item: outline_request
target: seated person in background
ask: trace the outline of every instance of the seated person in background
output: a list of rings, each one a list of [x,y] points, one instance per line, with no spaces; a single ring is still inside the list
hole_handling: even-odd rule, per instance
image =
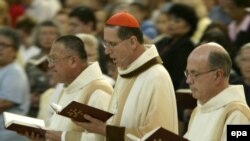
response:
[[[247,43],[241,48],[240,49],[237,56],[236,57],[236,63],[238,66],[242,75],[243,76],[239,78],[232,81],[231,83],[234,84],[242,84],[244,88],[246,100],[249,107],[250,105],[250,70],[250,43]]]
[[[39,60],[46,57],[48,54],[52,45],[53,41],[60,36],[58,26],[57,28],[56,24],[51,21],[45,21],[37,25],[34,36],[35,44],[37,46],[41,49],[41,52],[37,55],[29,59],[26,66],[26,71],[29,81],[31,93],[31,95],[30,102],[31,100],[30,109],[28,115],[32,117],[37,117],[37,116],[39,109],[40,96],[46,90],[51,87],[49,84],[49,79],[47,75],[47,64],[45,63],[41,63],[43,64],[42,66],[38,65],[34,65],[32,62]]]
[[[188,130],[184,137],[192,141],[217,141],[221,140],[226,141],[226,129],[228,124],[250,124],[250,112],[249,108],[246,103],[243,86],[239,85],[233,86],[229,84],[229,79],[232,63],[229,55],[223,47],[216,43],[207,43],[202,45],[201,45],[194,49],[188,58],[185,74],[187,78],[186,82],[187,82],[192,92],[192,96],[197,100],[197,107],[193,111],[189,123]]]
[[[191,7],[181,4],[173,4],[167,12],[168,18],[168,25],[166,25],[169,37],[166,37],[161,40],[155,44],[160,55],[163,61],[163,65],[168,71],[172,79],[175,90],[178,89],[179,86],[182,80],[185,76],[184,77],[183,71],[185,70],[187,57],[194,48],[194,45],[190,38],[193,34],[195,32],[198,20],[197,16],[195,12]]]
[[[245,44],[249,42],[250,42],[250,37],[249,39],[250,33],[250,14],[247,10],[247,9],[250,5],[250,1],[248,0],[220,0],[221,4],[223,8],[230,17],[232,19],[229,25],[228,26],[228,34],[230,39],[233,44],[232,52],[231,57],[232,55],[232,60],[235,60],[235,58],[240,48]],[[233,68],[239,75],[240,73],[240,71],[234,61],[233,63]]]
[[[29,107],[30,100],[29,97],[29,86],[27,77],[23,69],[19,64],[15,63],[16,58],[19,45],[19,37],[18,37],[16,32],[6,27],[2,27],[0,30],[0,126],[0,140],[3,141],[23,141],[28,140],[12,131],[8,131],[4,128],[3,117],[3,111],[10,112],[22,115],[26,115],[28,111]]]
[[[214,42],[220,44],[229,54],[230,55],[231,55],[232,47],[232,43],[229,38],[227,28],[226,26],[220,23],[216,22],[211,22],[213,23],[209,24],[203,34],[203,35],[200,40],[199,43],[200,44],[211,42]]]
[[[26,65],[31,58],[41,53],[41,49],[34,45],[32,41],[32,34],[35,28],[36,24],[35,20],[30,17],[26,16],[19,17],[16,24],[16,31],[19,33],[20,37],[20,45],[21,43],[18,53],[18,57],[20,58],[17,58],[18,63],[19,63],[25,68]]]
[[[88,58],[88,62],[94,62],[99,60],[100,56],[98,50],[98,45],[99,47],[98,41],[96,37],[92,35],[83,33],[82,33],[75,35],[78,37],[84,42],[86,51]],[[111,75],[109,76],[105,74],[103,74],[103,75],[108,82],[113,86],[114,86],[115,82],[115,81],[111,76]],[[107,71],[110,72],[108,67],[107,66]]]

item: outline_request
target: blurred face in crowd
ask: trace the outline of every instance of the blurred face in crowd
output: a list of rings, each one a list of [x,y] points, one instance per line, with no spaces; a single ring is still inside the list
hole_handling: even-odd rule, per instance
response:
[[[213,7],[215,4],[216,6],[216,0],[203,0],[203,2],[209,12]]]
[[[210,97],[214,86],[214,76],[217,70],[209,67],[208,62],[208,57],[207,52],[205,55],[205,52],[201,51],[197,52],[197,51],[191,53],[188,59],[185,74],[187,78],[186,82],[189,86],[192,92],[192,96],[196,99],[200,101],[202,103],[204,103],[209,100]]]
[[[164,34],[165,33],[166,34],[167,33],[168,19],[167,15],[165,13],[161,12],[160,12],[156,19],[155,24],[157,30],[160,34]]]
[[[90,23],[84,23],[80,21],[77,17],[70,17],[69,24],[69,34],[74,35],[80,33],[91,33],[92,29],[92,24]]]
[[[226,12],[227,12],[232,19],[237,20],[242,18],[238,16],[242,15],[242,12],[245,13],[244,10],[244,8],[240,7],[238,7],[234,4],[232,0],[220,0],[220,3],[223,8],[225,11]]]
[[[57,28],[56,28],[52,26],[44,26],[40,28],[40,31],[38,37],[39,43],[43,49],[48,49],[48,51],[51,47],[54,40],[56,40],[56,39],[58,36],[58,32]]]
[[[25,46],[26,47],[30,47],[33,43],[31,35],[20,29],[15,30],[17,31],[20,36],[20,38],[21,44]]]
[[[103,10],[99,10],[95,12],[95,14],[97,22],[97,31],[98,33],[102,33],[103,31],[104,26],[107,18],[107,13]]]
[[[114,27],[105,27],[104,30],[104,42],[105,52],[110,58],[116,66],[122,68],[120,69],[124,69],[130,64],[131,64],[133,58],[132,56],[134,47],[132,45],[131,47],[131,42],[132,38],[136,38],[133,36],[129,37],[128,39],[122,40],[118,37],[118,28]]]
[[[190,28],[190,27],[185,20],[174,15],[169,15],[168,18],[168,22],[167,31],[170,36],[174,37],[183,35],[189,32]]]
[[[68,33],[69,23],[69,18],[67,14],[65,13],[61,14],[56,15],[55,20],[56,25],[57,25],[60,30],[61,34],[64,35]]]
[[[65,4],[67,8],[73,8],[77,6],[80,6],[78,5],[83,3],[82,0],[65,0]]]
[[[133,16],[137,19],[139,23],[143,22],[145,15],[145,13],[141,11],[140,11],[138,7],[134,5],[129,5],[128,8],[130,13],[133,13]]]
[[[250,80],[250,47],[243,49],[240,51],[239,61],[238,59],[238,65],[242,74],[242,76],[246,79]]]
[[[13,46],[13,43],[11,39],[5,36],[1,35],[0,36],[0,68],[5,66],[13,62],[16,56],[16,51]]]
[[[87,48],[88,44],[85,44],[85,48],[87,55],[87,57],[89,62],[93,62],[98,61],[98,50],[96,48],[92,47],[88,47]]]
[[[65,48],[64,44],[59,42],[58,42],[53,43],[53,44],[48,57],[49,64],[50,74],[56,82],[65,83],[67,84],[71,82],[68,81],[71,80],[71,62],[73,55],[69,53],[70,52],[66,49]]]

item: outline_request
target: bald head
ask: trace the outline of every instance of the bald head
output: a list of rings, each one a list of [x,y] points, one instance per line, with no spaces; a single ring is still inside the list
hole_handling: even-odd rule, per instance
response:
[[[224,71],[224,75],[225,77],[229,77],[232,64],[230,57],[227,51],[220,45],[216,43],[211,42],[209,43],[203,44],[194,49],[191,53],[188,58],[188,60],[196,58],[194,59],[198,60],[206,64],[211,69],[221,69]]]

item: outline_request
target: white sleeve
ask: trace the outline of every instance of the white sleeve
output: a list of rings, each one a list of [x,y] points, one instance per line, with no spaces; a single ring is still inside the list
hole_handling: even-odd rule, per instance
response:
[[[101,90],[96,90],[91,96],[88,102],[88,105],[93,106],[93,107],[107,111],[109,103],[111,96],[111,94],[109,94]]]
[[[63,131],[61,137],[61,141],[65,141],[66,131]]]
[[[89,100],[88,105],[92,106],[99,109],[106,110],[108,109],[109,102],[111,97],[111,94],[109,94],[101,90],[96,90],[91,96]],[[82,133],[81,141],[104,141],[105,137],[101,135],[85,132]]]
[[[227,125],[240,124],[250,124],[249,120],[248,119],[244,114],[239,111],[236,111],[234,112],[230,115],[226,121],[226,124],[224,126],[223,132],[222,134],[221,141],[227,141]]]

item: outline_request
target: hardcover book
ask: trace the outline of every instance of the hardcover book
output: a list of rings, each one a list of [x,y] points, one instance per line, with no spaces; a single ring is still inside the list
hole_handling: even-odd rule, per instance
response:
[[[195,108],[197,104],[197,100],[192,97],[192,91],[189,89],[178,89],[176,92],[176,98],[177,104],[177,108],[181,109],[183,112],[183,109],[191,109]]]
[[[6,129],[14,131],[24,135],[26,132],[30,133],[32,132],[40,136],[38,137],[44,138],[45,136],[46,130],[45,126],[45,122],[43,120],[29,117],[12,113],[7,112],[3,112],[4,124],[4,126]]]
[[[65,107],[63,109],[61,106],[54,103],[53,102],[50,106],[55,110],[57,114],[70,118],[76,121],[83,122],[88,122],[84,117],[85,113],[87,115],[93,116],[92,117],[100,120],[104,122],[106,122],[113,114],[106,111],[101,110],[94,107],[74,101],[73,101]]]
[[[43,56],[37,59],[30,59],[28,62],[33,65],[38,67],[40,69],[45,72],[47,72],[48,68],[48,64],[47,57],[46,55],[44,56]]]
[[[188,140],[168,130],[161,127],[159,127],[151,131],[142,137],[141,139],[133,135],[129,134],[127,134],[127,137],[132,141],[188,141]]]

